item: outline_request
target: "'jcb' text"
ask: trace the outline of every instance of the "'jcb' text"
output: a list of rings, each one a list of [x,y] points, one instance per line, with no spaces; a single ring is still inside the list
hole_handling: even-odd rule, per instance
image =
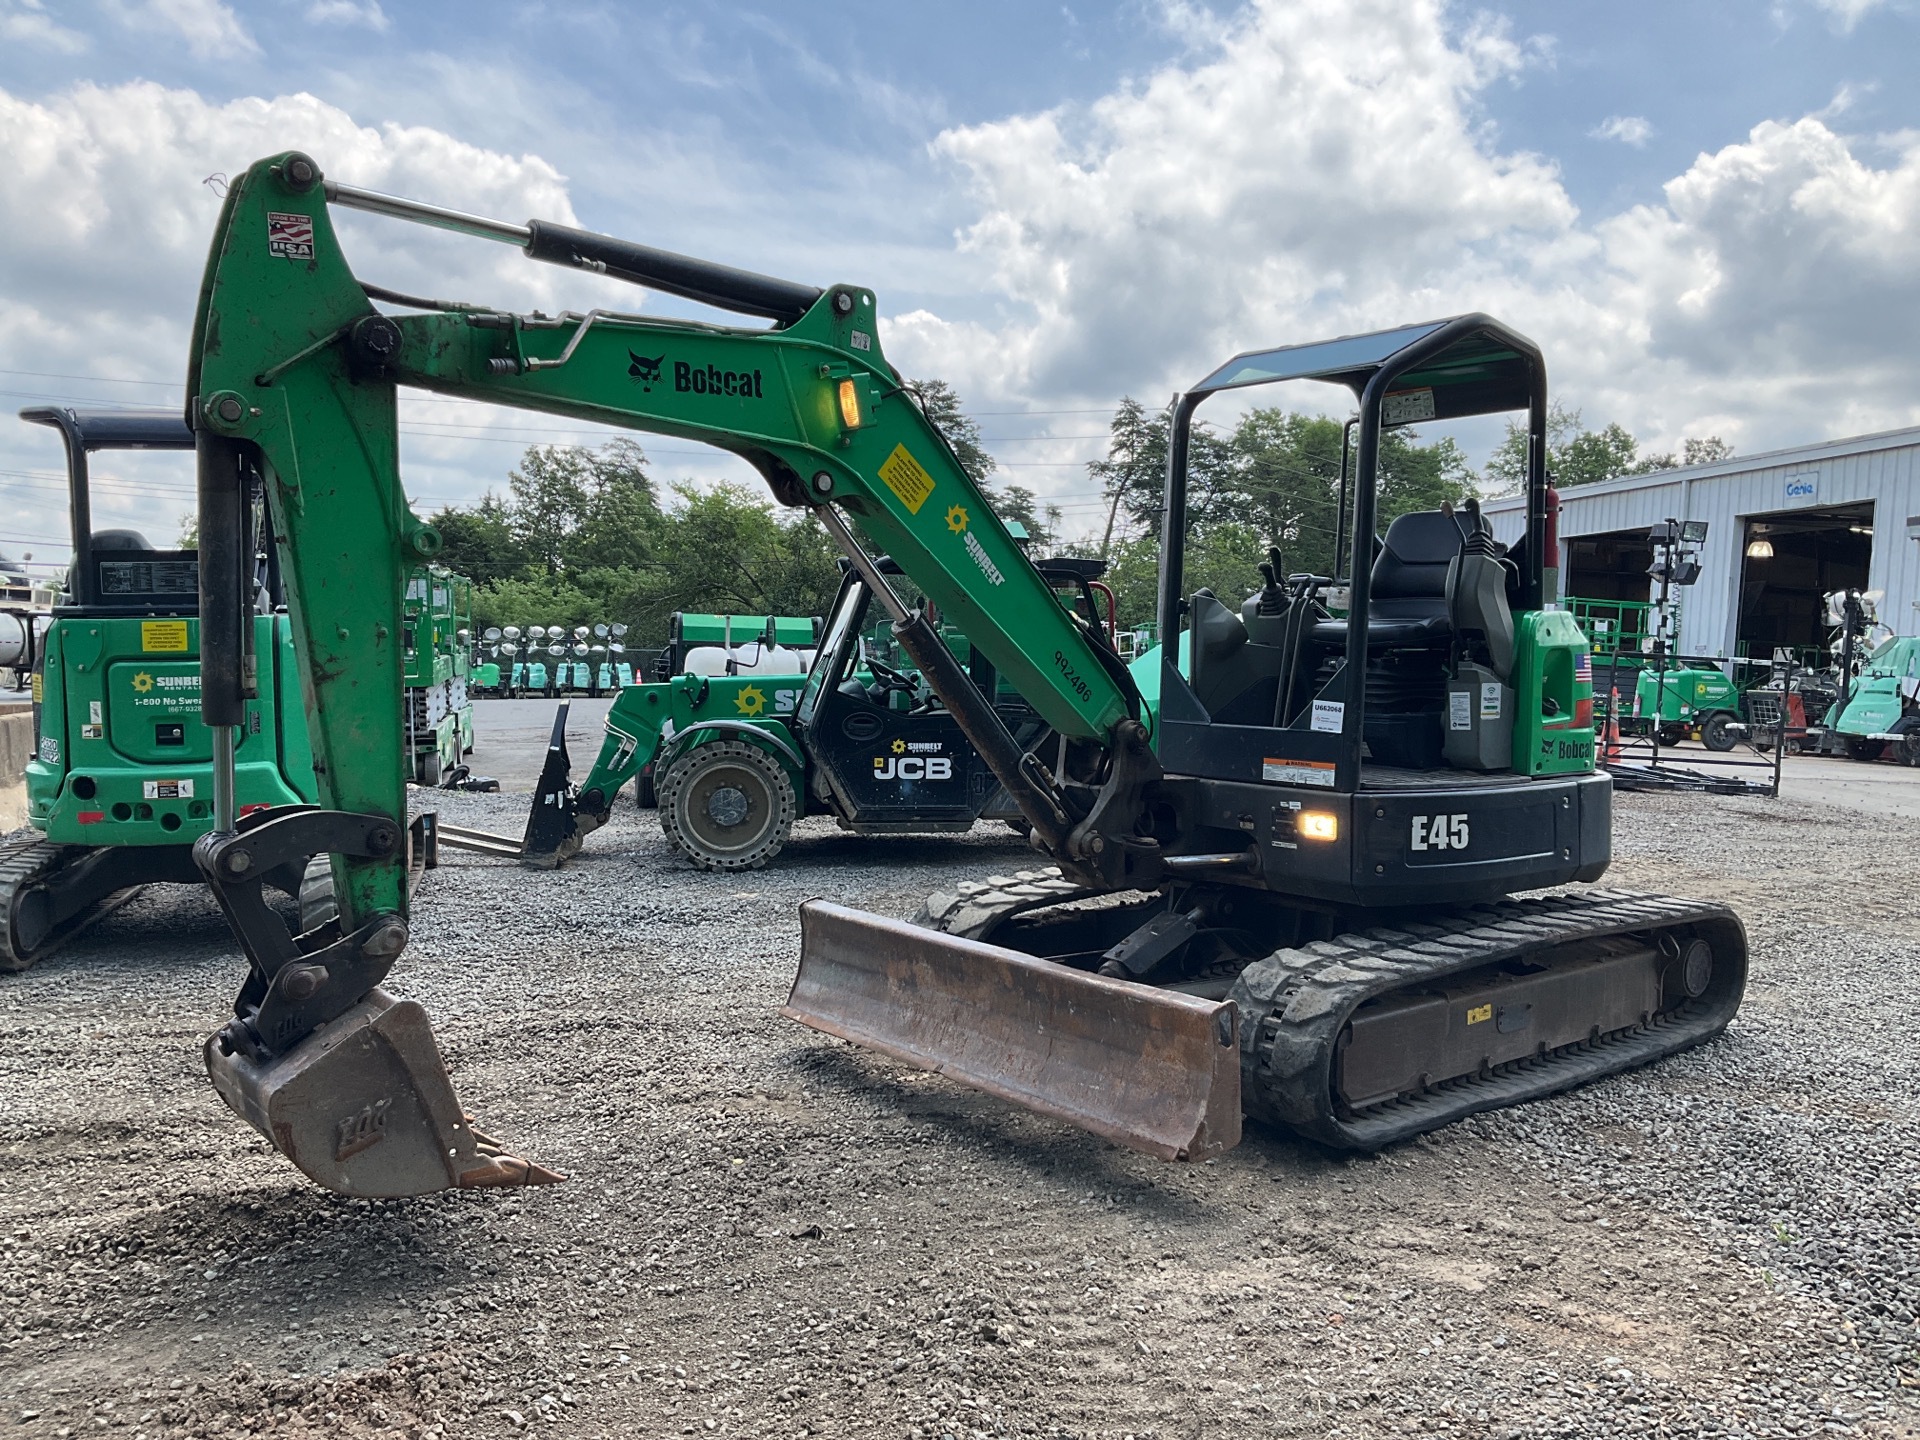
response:
[[[952,759],[944,756],[918,757],[909,755],[900,757],[876,757],[874,761],[874,778],[880,780],[948,780],[952,778]]]

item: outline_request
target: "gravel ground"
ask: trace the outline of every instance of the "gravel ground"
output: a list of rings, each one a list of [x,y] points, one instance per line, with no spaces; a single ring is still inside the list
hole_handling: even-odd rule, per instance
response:
[[[307,1186],[218,1102],[197,1060],[241,973],[222,921],[202,893],[155,888],[30,974],[0,978],[0,1434],[455,1436],[777,1435],[969,1437],[1920,1435],[1914,959],[1916,820],[1854,821],[1803,803],[1621,796],[1612,883],[1729,899],[1752,930],[1755,980],[1728,1039],[1664,1065],[1516,1111],[1472,1120],[1369,1160],[1337,1157],[1265,1133],[1201,1167],[1168,1167],[790,1026],[773,1015],[795,965],[797,901],[820,894],[906,917],[935,887],[1031,863],[1024,849],[987,827],[964,839],[860,840],[811,821],[773,871],[706,877],[672,861],[652,819],[627,807],[557,876],[458,855],[426,881],[396,989],[429,1004],[461,1096],[490,1130],[573,1177],[563,1188],[396,1203],[343,1200]],[[517,832],[524,799],[457,795],[441,805],[450,820]]]

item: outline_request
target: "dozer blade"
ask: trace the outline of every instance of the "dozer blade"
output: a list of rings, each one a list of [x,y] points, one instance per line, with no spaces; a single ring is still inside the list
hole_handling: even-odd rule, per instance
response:
[[[1235,1006],[1089,974],[1011,950],[820,901],[801,905],[803,937],[799,971],[782,1015],[826,1033],[883,1053],[1163,1159],[1201,1160],[1236,1146],[1241,1136],[1240,1069]]]
[[[449,1189],[542,1184],[560,1181],[561,1175],[502,1152],[497,1144],[475,1129],[456,1101],[424,1008],[413,1001],[397,1001],[376,987],[362,1002],[265,1065],[221,1052],[215,1040],[208,1041],[205,1063],[221,1097],[316,1184],[339,1193],[369,1197],[405,1197]]]
[[[584,839],[578,823],[578,806],[570,781],[571,765],[566,743],[565,730],[570,702],[560,702],[520,850],[522,863],[532,868],[553,869],[578,852]]]

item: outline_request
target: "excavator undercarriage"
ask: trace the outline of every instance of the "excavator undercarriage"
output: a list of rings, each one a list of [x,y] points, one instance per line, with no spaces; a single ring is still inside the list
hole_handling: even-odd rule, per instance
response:
[[[1372,1150],[1474,1113],[1537,1098],[1689,1048],[1721,1032],[1740,1003],[1746,969],[1741,923],[1722,905],[1596,889],[1441,911],[1395,914],[1292,911],[1199,886],[1164,895],[1097,895],[1051,871],[1029,871],[933,896],[915,927],[816,901],[803,906],[804,962],[785,1015],[1167,1159],[1202,1159],[1238,1143],[1240,1112],[1338,1149]],[[1153,969],[1147,986],[1104,977],[1115,953],[1167,952],[1168,936],[1183,936],[1183,949]],[[1220,918],[1205,931],[1181,921],[1198,910]],[[1279,948],[1259,950],[1274,935],[1290,936]]]

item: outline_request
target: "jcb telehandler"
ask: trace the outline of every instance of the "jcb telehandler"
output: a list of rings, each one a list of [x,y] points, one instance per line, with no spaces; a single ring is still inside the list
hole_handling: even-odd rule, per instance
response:
[[[629,779],[658,809],[663,833],[697,868],[728,871],[762,867],[784,847],[794,821],[804,815],[831,815],[843,829],[862,835],[962,833],[984,818],[1026,827],[1021,811],[908,655],[883,660],[867,634],[876,608],[867,579],[848,567],[807,674],[683,675],[622,690],[606,717],[603,747],[593,767],[565,801],[565,824],[530,828],[522,857],[532,866],[555,866],[578,851],[585,836],[610,818],[613,797]],[[970,678],[1023,751],[1049,753],[1050,736],[1041,717],[954,628],[942,627],[943,644],[961,655]],[[1042,560],[1037,569],[1067,600],[1094,614],[1093,582],[1105,568],[1095,560]],[[884,577],[902,572],[882,556],[873,565]]]
[[[1140,687],[1091,625],[1059,604],[881,354],[872,292],[778,281],[560,225],[487,220],[333,183],[304,154],[258,161],[229,188],[200,300],[188,386],[199,457],[204,711],[228,763],[248,688],[242,578],[246,476],[265,476],[312,724],[321,806],[238,818],[230,782],[216,789],[217,828],[196,849],[252,963],[232,1019],[206,1048],[220,1093],[315,1181],[350,1194],[393,1194],[554,1178],[478,1136],[455,1101],[422,1010],[378,988],[407,942],[406,816],[397,760],[399,573],[438,549],[436,532],[408,512],[396,466],[399,384],[709,442],[740,456],[831,534],[955,723],[1017,804],[1054,872],[935,897],[921,926],[811,901],[788,1015],[1162,1156],[1205,1157],[1237,1142],[1245,1108],[1331,1145],[1365,1148],[1651,1060],[1718,1034],[1738,1006],[1747,962],[1743,928],[1724,906],[1591,890],[1511,902],[1511,893],[1600,878],[1609,860],[1610,785],[1594,771],[1587,644],[1567,614],[1543,607],[1546,369],[1532,342],[1482,314],[1236,357],[1182,396],[1173,415],[1161,586],[1159,687]],[[1297,377],[1342,385],[1361,410],[1346,577],[1281,574],[1239,607],[1183,589],[1188,442],[1197,408],[1221,391]],[[772,322],[759,329],[609,312],[548,316],[404,296],[355,279],[334,235],[334,205],[436,225]],[[1471,509],[1403,515],[1376,541],[1377,457],[1384,426],[1521,409],[1529,414],[1528,534],[1504,551]],[[907,606],[847,526],[849,514],[1036,709],[1058,739],[1050,765],[1021,750],[920,608]],[[329,852],[341,881],[338,922],[296,938],[258,900],[260,875]],[[798,704],[812,714],[835,671],[819,665]],[[1344,578],[1346,615],[1327,603]]]

